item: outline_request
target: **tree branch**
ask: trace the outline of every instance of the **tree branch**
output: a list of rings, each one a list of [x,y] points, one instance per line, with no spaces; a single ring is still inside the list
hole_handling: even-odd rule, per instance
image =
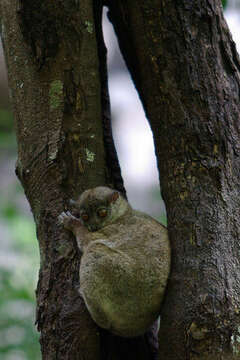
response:
[[[238,357],[239,347],[236,340],[240,321],[238,312],[240,295],[239,237],[238,212],[240,205],[238,186],[240,180],[239,165],[240,144],[239,125],[239,61],[234,44],[223,17],[220,1],[175,1],[161,2],[154,0],[150,2],[130,0],[123,2],[119,0],[113,1],[108,0],[108,4],[110,11],[109,16],[113,24],[119,40],[120,47],[141,98],[153,132],[161,179],[162,192],[167,208],[169,233],[172,245],[172,270],[165,302],[162,311],[160,337],[161,359],[175,360],[179,359],[234,359]]]
[[[12,0],[0,2],[4,31],[2,35],[8,68],[9,82],[17,128],[18,154],[17,173],[23,185],[36,222],[41,258],[41,265],[37,293],[38,306],[37,313],[38,328],[41,332],[41,346],[43,359],[100,359],[99,330],[90,317],[76,289],[78,285],[79,255],[73,243],[70,235],[57,225],[57,216],[64,210],[68,209],[68,200],[78,196],[84,189],[113,182],[111,176],[106,177],[107,169],[102,127],[101,85],[93,9],[91,1],[61,1],[21,1]]]

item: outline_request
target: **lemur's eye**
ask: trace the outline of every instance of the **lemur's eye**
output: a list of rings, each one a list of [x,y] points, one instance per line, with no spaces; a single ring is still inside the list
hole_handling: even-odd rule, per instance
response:
[[[81,216],[82,220],[86,222],[87,221],[89,220],[89,215],[86,213],[82,213]]]
[[[102,218],[107,216],[107,209],[103,208],[101,210],[100,208],[97,212],[98,216]]]

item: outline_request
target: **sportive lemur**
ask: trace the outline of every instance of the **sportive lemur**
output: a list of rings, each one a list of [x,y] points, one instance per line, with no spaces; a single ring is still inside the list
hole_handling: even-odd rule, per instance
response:
[[[108,330],[117,335],[125,337],[134,337],[145,333],[154,321],[158,318],[166,286],[170,268],[170,248],[167,229],[151,217],[141,212],[133,210],[127,201],[118,191],[105,187],[97,187],[85,191],[74,203],[78,216],[73,216],[69,211],[60,215],[59,220],[65,228],[73,232],[76,238],[78,246],[82,254],[80,269],[80,293],[94,321],[101,327]]]

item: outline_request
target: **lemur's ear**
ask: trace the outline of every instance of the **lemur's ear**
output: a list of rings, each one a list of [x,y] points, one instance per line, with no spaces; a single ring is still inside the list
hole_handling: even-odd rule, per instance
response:
[[[115,191],[110,195],[109,199],[109,203],[114,203],[119,197],[120,196],[119,192]]]

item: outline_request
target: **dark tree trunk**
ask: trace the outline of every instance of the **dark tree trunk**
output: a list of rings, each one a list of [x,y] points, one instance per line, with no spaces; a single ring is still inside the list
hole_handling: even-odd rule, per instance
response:
[[[185,0],[153,1],[137,0],[109,0],[110,18],[115,28],[121,49],[141,98],[153,132],[161,179],[162,192],[167,208],[169,233],[172,245],[172,268],[167,295],[162,311],[162,317],[160,333],[160,358],[165,360],[190,359],[215,360],[237,359],[240,355],[240,324],[239,317],[240,295],[240,233],[239,220],[240,198],[239,194],[240,172],[240,144],[239,61],[235,46],[223,17],[220,0],[193,1]]]
[[[37,293],[37,320],[38,328],[41,332],[41,347],[43,359],[73,359],[86,358],[95,360],[100,358],[99,335],[97,330],[77,292],[79,260],[79,255],[72,237],[57,224],[57,216],[68,207],[69,198],[75,197],[85,189],[109,182],[106,165],[102,131],[101,89],[92,4],[88,1],[82,1],[80,9],[78,2],[66,1],[12,1],[1,1],[2,23],[2,36],[8,68],[9,80],[16,123],[18,144],[17,174],[23,185],[35,219],[40,250],[41,264]]]

